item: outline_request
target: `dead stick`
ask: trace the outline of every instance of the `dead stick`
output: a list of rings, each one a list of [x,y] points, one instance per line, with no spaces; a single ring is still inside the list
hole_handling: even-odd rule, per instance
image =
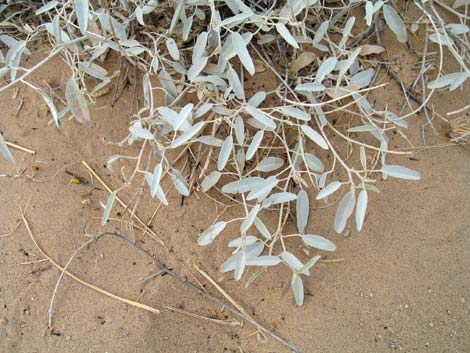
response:
[[[6,145],[21,151],[28,153],[32,155],[35,155],[36,153],[36,151],[23,147],[17,144],[11,142],[5,141],[5,143]]]
[[[25,226],[32,241],[42,255],[57,268],[71,278],[87,287],[92,289],[98,292],[111,298],[122,302],[141,309],[151,312],[156,314],[161,312],[157,309],[144,304],[133,301],[129,299],[118,296],[103,289],[87,282],[69,272],[64,270],[64,268],[52,259],[38,244],[34,236],[27,220],[24,214],[22,209],[21,214],[23,222]]]
[[[175,308],[168,306],[163,306],[165,309],[178,313],[194,318],[195,318],[214,323],[227,326],[242,326],[242,322],[241,322],[234,320],[223,320],[206,317],[199,315],[180,309]]]
[[[197,292],[201,296],[229,311],[240,318],[252,324],[259,330],[265,334],[268,335],[284,345],[296,353],[302,353],[299,348],[268,329],[257,322],[242,309],[242,311],[236,306],[232,306],[219,299],[208,294],[202,290],[194,283],[174,272],[163,264],[161,261],[137,243],[116,232],[105,232],[96,236],[86,243],[88,244],[105,236],[115,237],[128,243],[152,261],[162,275],[168,275],[177,281]],[[136,306],[134,301],[129,304]],[[43,252],[44,257],[48,256]],[[82,245],[80,249],[85,248]]]

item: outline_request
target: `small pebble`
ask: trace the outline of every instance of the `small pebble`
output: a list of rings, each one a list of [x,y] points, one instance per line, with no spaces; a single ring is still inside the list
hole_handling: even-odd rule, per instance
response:
[[[466,302],[465,298],[461,298],[460,302],[463,304]]]

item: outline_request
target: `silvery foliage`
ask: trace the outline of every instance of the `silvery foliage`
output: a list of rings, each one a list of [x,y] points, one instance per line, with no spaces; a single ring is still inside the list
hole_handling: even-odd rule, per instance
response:
[[[188,197],[192,187],[183,170],[177,170],[171,158],[173,151],[196,145],[210,163],[201,172],[198,190],[235,198],[245,209],[244,217],[214,223],[199,236],[198,244],[208,247],[229,224],[238,223],[238,232],[228,244],[232,254],[221,266],[221,272],[232,272],[236,281],[241,280],[248,266],[257,268],[248,280],[248,285],[264,272],[263,268],[284,264],[292,271],[292,288],[297,305],[304,303],[303,276],[308,276],[320,256],[316,254],[304,263],[288,249],[290,238],[300,238],[304,245],[316,251],[334,251],[336,247],[331,241],[310,231],[311,207],[316,202],[338,201],[333,227],[337,233],[343,233],[353,214],[358,232],[363,228],[370,190],[376,192],[375,179],[383,177],[417,180],[421,177],[418,172],[388,162],[390,129],[407,129],[406,115],[376,108],[366,97],[373,88],[375,69],[363,67],[360,60],[362,47],[350,47],[353,25],[363,20],[370,27],[380,15],[399,41],[405,44],[408,34],[403,20],[391,1],[351,1],[343,7],[328,7],[318,0],[267,1],[215,0],[192,0],[165,2],[150,0],[135,1],[127,0],[114,1],[108,9],[100,7],[93,0],[49,1],[35,11],[43,21],[41,25],[25,24],[22,31],[27,37],[20,40],[5,33],[0,34],[0,41],[7,46],[6,56],[0,55],[0,76],[15,82],[25,82],[42,96],[52,115],[52,122],[61,128],[66,117],[72,116],[85,125],[91,124],[88,102],[97,93],[109,87],[119,72],[109,73],[101,63],[110,52],[116,52],[144,72],[142,82],[143,104],[134,115],[124,142],[130,145],[139,142],[140,150],[135,171],[129,180],[142,173],[152,196],[169,205],[161,181],[165,174],[169,175],[177,192]],[[66,106],[58,110],[57,103],[42,90],[26,81],[31,70],[21,67],[20,60],[31,53],[27,48],[30,41],[46,31],[54,45],[50,57],[60,53],[69,61],[73,73],[66,85]],[[257,91],[248,97],[243,78],[257,73],[257,65],[269,66],[260,52],[281,46],[289,53],[297,69],[279,85],[275,92]],[[456,37],[466,42],[469,28],[463,23],[444,25],[434,21],[429,39],[454,53]],[[444,88],[457,89],[469,78],[465,64],[460,59],[462,71],[443,75],[428,84],[430,90]],[[356,112],[349,130],[341,131],[328,119],[329,108],[347,106],[350,113],[355,105]],[[358,158],[345,159],[331,139],[332,133],[345,139]],[[144,149],[149,146],[159,162],[142,172],[141,161]],[[291,234],[284,234],[290,211],[295,213],[297,231]],[[110,214],[116,195],[116,190],[108,197],[103,218],[104,225]],[[423,18],[435,18],[426,1],[414,3],[423,10]],[[10,161],[15,161],[0,134],[0,152]],[[197,96],[197,103],[180,104],[181,98],[190,91]],[[164,13],[170,20],[160,29],[153,15]],[[364,8],[365,18],[354,18],[349,8],[359,6]],[[265,210],[276,211],[278,222],[266,223]],[[164,91],[165,106],[155,107],[154,98]],[[128,157],[117,155],[109,158],[109,166]],[[336,43],[330,34],[342,29],[342,34]],[[267,97],[274,95],[278,105],[266,104]],[[467,6],[468,2],[456,1],[453,7]],[[306,49],[320,51],[320,56],[309,54]],[[6,11],[10,4],[0,6],[0,13]],[[304,20],[314,12],[313,21]],[[315,191],[309,195],[306,190],[309,186]]]

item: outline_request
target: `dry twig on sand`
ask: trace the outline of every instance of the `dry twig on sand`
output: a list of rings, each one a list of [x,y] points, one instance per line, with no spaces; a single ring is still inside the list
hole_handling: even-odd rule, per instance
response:
[[[141,309],[151,312],[155,314],[160,313],[160,310],[138,302],[125,298],[121,297],[89,283],[69,272],[68,269],[74,258],[78,253],[92,243],[106,236],[115,237],[128,243],[152,261],[161,275],[168,275],[196,292],[202,297],[228,310],[240,318],[252,324],[261,332],[273,338],[296,353],[301,353],[300,349],[291,343],[260,324],[247,314],[245,310],[233,301],[231,301],[234,306],[226,304],[221,300],[208,294],[200,288],[194,283],[179,275],[167,267],[159,260],[138,244],[116,232],[105,232],[97,235],[89,239],[77,249],[67,262],[65,266],[61,266],[56,262],[40,247],[35,238],[23,211],[21,208],[21,214],[23,222],[31,239],[42,255],[61,271],[61,273],[54,290],[49,311],[49,326],[52,326],[52,308],[56,294],[62,279],[65,275],[94,290],[111,298]],[[231,298],[226,294],[226,298]],[[168,306],[167,309],[172,310]]]

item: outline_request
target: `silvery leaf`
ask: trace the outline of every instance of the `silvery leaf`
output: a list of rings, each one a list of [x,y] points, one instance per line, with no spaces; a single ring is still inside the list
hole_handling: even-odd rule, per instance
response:
[[[185,179],[177,170],[173,170],[172,181],[175,187],[180,194],[187,197],[190,193]]]
[[[305,121],[310,121],[311,119],[311,115],[297,108],[289,106],[284,106],[280,108],[280,109],[283,114],[293,117],[297,119]]]
[[[291,280],[291,285],[296,303],[299,306],[303,305],[304,299],[304,290],[303,283],[301,278],[298,274],[294,273],[293,272],[292,282]]]
[[[250,105],[246,105],[244,108],[245,112],[252,116],[255,119],[268,128],[272,129],[276,129],[276,125],[274,121],[270,117],[260,110]]]
[[[407,33],[405,24],[395,9],[391,6],[387,4],[383,4],[383,12],[385,21],[391,30],[395,33],[397,40],[404,44],[407,40]]]
[[[133,134],[132,135],[138,138],[146,139],[151,140],[154,138],[153,134],[148,130],[142,127],[142,123],[140,121],[136,121],[129,127],[129,131]]]
[[[107,70],[100,66],[92,62],[88,61],[83,61],[79,63],[79,65],[80,69],[89,75],[93,77],[103,81],[108,80],[109,82],[109,78],[106,77],[108,73]]]
[[[172,38],[168,38],[166,41],[166,46],[169,53],[171,57],[175,60],[179,60],[180,56],[178,48],[176,43],[174,39]]]
[[[198,240],[198,244],[202,246],[208,245],[213,242],[213,241],[225,228],[226,224],[227,223],[223,221],[219,221],[210,227],[205,231],[201,234]]]
[[[156,195],[157,197],[163,205],[168,206],[168,202],[166,198],[165,194],[162,189],[160,185],[159,184],[156,191]]]
[[[293,193],[287,192],[279,192],[281,193],[277,193],[273,194],[264,200],[262,204],[263,208],[267,208],[273,205],[292,201],[297,199],[297,195]]]
[[[222,174],[218,171],[214,171],[212,172],[204,178],[201,184],[201,188],[203,192],[206,192],[212,188],[219,180]]]
[[[246,263],[247,266],[274,266],[278,265],[281,261],[278,256],[261,256],[253,259],[247,260]]]
[[[369,132],[378,130],[377,126],[373,125],[361,125],[363,126],[358,126],[351,128],[347,129],[348,132]]]
[[[319,0],[292,0],[288,2],[282,7],[282,8],[279,16],[285,18],[291,18],[292,16],[296,16],[300,14],[304,9],[309,7],[317,2]]]
[[[326,21],[322,22],[315,33],[314,39],[313,40],[313,44],[314,46],[320,43],[321,41],[324,37],[328,30],[330,23],[329,19],[328,21],[327,19]]]
[[[330,195],[335,192],[341,187],[342,183],[338,181],[333,181],[321,190],[316,197],[316,200],[319,200],[324,198]]]
[[[455,9],[466,5],[470,5],[470,0],[455,0],[453,6],[451,6]]]
[[[57,127],[62,127],[62,123],[59,119],[59,114],[57,108],[52,99],[52,98],[45,94],[45,93],[42,89],[38,88],[37,87],[36,92],[39,93],[48,107],[50,112]]]
[[[182,145],[189,140],[199,132],[203,127],[205,123],[206,122],[202,121],[197,123],[172,142],[172,144],[168,147],[171,148],[176,148]]]
[[[208,33],[206,32],[201,32],[197,37],[196,43],[193,49],[192,56],[192,61],[193,63],[204,56],[205,56],[206,52],[205,53],[207,43]]]
[[[39,9],[35,11],[35,15],[37,16],[43,13],[47,12],[52,9],[56,7],[58,5],[58,1],[54,0],[52,1],[50,1],[44,5],[39,8]]]
[[[107,222],[109,218],[116,196],[116,191],[112,191],[114,192],[111,192],[108,198],[102,220],[101,224],[104,226]]]
[[[451,33],[455,35],[459,35],[467,33],[470,31],[470,29],[468,25],[457,23],[453,23],[455,24],[450,24],[446,25],[446,29],[448,29]]]
[[[367,159],[365,150],[364,146],[361,146],[360,149],[360,159],[362,167],[365,171],[367,168]]]
[[[188,71],[188,78],[190,81],[194,81],[195,79],[201,72],[207,64],[208,58],[209,57],[201,57],[196,60],[193,64]]]
[[[230,28],[242,22],[243,22],[253,16],[253,12],[249,11],[241,13],[231,17],[227,18],[219,23],[219,27],[226,27]]]
[[[307,192],[303,190],[300,190],[297,195],[296,209],[296,213],[297,227],[300,234],[303,234],[308,223],[309,213],[309,198]]]
[[[299,46],[297,42],[285,25],[282,23],[278,23],[274,26],[276,26],[276,29],[286,42],[298,50]]]
[[[234,123],[235,127],[235,135],[237,142],[240,146],[243,146],[244,145],[245,135],[245,131],[243,119],[239,116],[238,115],[235,119]]]
[[[231,38],[233,45],[234,48],[240,60],[240,61],[245,68],[250,74],[250,75],[254,75],[255,71],[255,68],[252,60],[248,51],[246,47],[246,45],[242,37],[239,33],[235,32],[231,32]]]
[[[220,139],[212,136],[207,136],[201,136],[196,139],[196,141],[212,146],[217,147],[221,147],[223,143],[223,140]]]
[[[151,100],[152,94],[151,89],[150,76],[148,73],[146,73],[143,78],[143,85],[144,103],[144,107],[149,109]]]
[[[246,264],[246,253],[244,249],[241,249],[240,252],[241,252],[240,256],[236,259],[234,273],[234,279],[235,281],[239,281],[241,278],[244,272]]]
[[[235,264],[239,256],[241,256],[241,251],[238,251],[227,259],[222,265],[220,269],[221,272],[224,273],[234,270],[235,266]],[[254,245],[258,244],[262,244],[260,243],[255,243]]]
[[[366,1],[365,8],[365,18],[367,26],[369,27],[371,26],[374,12],[373,11],[373,3],[370,1]]]
[[[262,221],[257,217],[256,217],[253,223],[258,231],[268,240],[272,239],[272,237],[268,229]]]
[[[204,115],[212,109],[214,105],[213,103],[203,103],[194,114],[194,119],[196,119]]]
[[[360,88],[363,88],[369,86],[375,74],[375,69],[371,68],[366,70],[359,72],[352,76],[350,82],[351,86],[356,86]]]
[[[280,168],[284,165],[284,161],[282,158],[276,157],[267,157],[260,161],[260,163],[256,166],[255,170],[262,172],[270,172],[276,170]]]
[[[304,242],[306,244],[317,249],[328,251],[334,251],[336,250],[336,246],[329,240],[319,235],[305,234],[306,235],[302,235],[302,239]]]
[[[301,269],[304,265],[303,264],[296,256],[291,253],[287,251],[283,251],[280,255],[282,259],[285,262],[292,268],[297,271]]]
[[[233,240],[228,243],[228,247],[232,247],[236,248],[244,246],[242,247],[245,247],[253,244],[258,240],[255,236],[247,235],[249,236],[245,236],[237,238]]]
[[[359,194],[357,203],[356,208],[356,220],[357,230],[361,232],[363,225],[366,213],[368,200],[368,195],[366,190],[362,190]]]
[[[223,170],[228,161],[229,157],[232,152],[233,144],[233,138],[230,134],[225,140],[222,146],[219,154],[217,163],[217,167],[219,171]]]
[[[162,174],[162,164],[160,163],[158,163],[155,167],[154,169],[151,186],[151,195],[153,198],[156,194],[160,181]]]
[[[174,82],[171,76],[167,71],[163,70],[161,70],[159,74],[159,80],[162,87],[168,95],[172,96],[174,100],[174,98],[178,95],[176,87]]]
[[[249,104],[254,107],[258,107],[265,99],[267,95],[265,91],[260,91],[255,94],[248,100],[248,104]]]
[[[176,26],[178,22],[178,20],[181,16],[182,11],[183,12],[185,4],[185,1],[177,1],[176,4],[172,19],[170,25],[169,30],[168,30],[170,34],[172,33]]]
[[[235,194],[236,193],[242,193],[250,191],[256,189],[265,184],[266,180],[262,178],[258,177],[247,177],[227,184],[222,187],[222,192]]]
[[[326,87],[322,84],[318,82],[313,82],[315,83],[306,83],[297,85],[295,88],[296,91],[305,92],[320,92],[326,89]]]
[[[334,70],[336,66],[338,61],[336,57],[329,57],[328,59],[324,60],[324,61],[320,66],[317,72],[316,76],[316,80],[319,84],[320,83],[324,80],[324,78]]]
[[[321,257],[322,256],[317,255],[313,257],[297,272],[300,274],[305,274],[306,272],[307,271],[316,264]]]
[[[428,83],[427,86],[430,89],[439,89],[444,87],[449,86],[449,91],[453,91],[464,83],[469,77],[466,72],[457,72],[445,75],[444,75],[437,79]]]
[[[250,228],[254,221],[254,220],[256,217],[260,208],[260,205],[258,204],[251,209],[249,213],[245,219],[242,223],[240,227],[240,231],[243,233],[244,233]]]
[[[174,125],[178,118],[178,113],[170,108],[163,106],[157,109],[160,114],[165,121],[173,127],[176,132],[177,130]]]
[[[434,33],[430,35],[429,34],[429,38],[432,42],[440,44],[444,46],[451,46],[455,44],[454,40],[452,38],[445,34],[441,33]]]
[[[312,154],[309,153],[305,153],[304,156],[306,164],[309,170],[320,173],[324,171],[324,167],[320,159]]]
[[[236,72],[233,68],[229,68],[227,71],[227,77],[228,81],[234,92],[236,97],[239,99],[243,99],[245,98],[244,91],[242,84]]]
[[[193,22],[193,16],[189,16],[184,18],[183,23],[182,37],[183,41],[187,41],[189,38]]]
[[[271,176],[268,178],[255,190],[250,191],[246,198],[249,201],[259,198],[262,196],[266,196],[271,192],[274,187],[276,187],[279,182],[279,181],[275,176]]]
[[[339,43],[339,47],[344,47],[350,35],[355,22],[355,18],[356,17],[352,16],[350,17],[349,17],[345,25],[343,30],[343,34],[342,38]]]
[[[85,34],[87,30],[88,26],[88,0],[75,0],[75,8],[78,22],[81,34]]]
[[[397,178],[412,180],[420,180],[420,173],[402,166],[396,165],[386,165],[382,167],[382,173],[389,176]]]
[[[346,61],[339,62],[337,66],[341,63],[340,67],[337,80],[337,84],[338,86],[343,77],[346,73],[351,67],[354,63],[356,61],[357,57],[361,51],[361,48],[356,48],[353,52],[349,54],[348,59],[344,60]]]
[[[302,125],[301,128],[305,135],[323,149],[327,150],[328,149],[329,149],[328,145],[324,138],[317,132],[309,126],[307,125]]]
[[[193,103],[190,103],[185,105],[177,116],[173,126],[175,130],[179,130],[180,129],[184,131],[187,131],[191,126],[188,121],[189,117],[190,118],[193,107]]]
[[[259,130],[254,136],[249,146],[246,154],[246,158],[247,160],[251,160],[252,159],[261,143],[264,136],[264,132],[263,130]]]
[[[347,222],[349,218],[352,214],[354,209],[355,203],[355,196],[354,191],[349,191],[344,195],[339,204],[336,213],[334,224],[334,228],[337,233],[342,233],[344,230]]]

